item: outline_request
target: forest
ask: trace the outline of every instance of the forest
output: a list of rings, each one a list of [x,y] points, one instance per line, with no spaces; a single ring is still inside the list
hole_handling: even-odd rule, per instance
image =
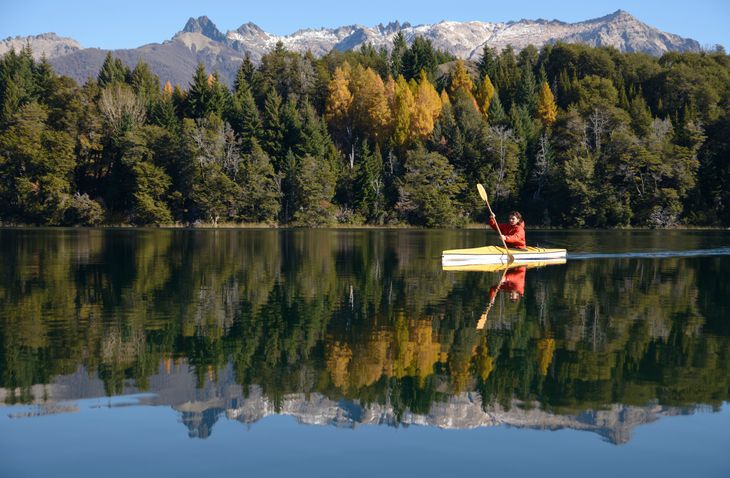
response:
[[[699,53],[668,53],[660,57],[564,43],[499,52],[485,46],[479,62],[462,61],[434,48],[428,40],[418,37],[409,45],[403,36],[396,36],[389,50],[366,46],[358,51],[333,51],[322,57],[288,51],[280,43],[256,65],[246,57],[230,87],[200,63],[188,85],[173,85],[154,74],[143,60],[131,68],[109,54],[97,76],[81,84],[55,73],[46,59],[35,60],[29,47],[3,55],[0,67],[0,225],[216,225],[248,224],[273,226],[408,225],[423,227],[458,227],[486,220],[486,212],[473,186],[483,183],[498,214],[514,209],[521,211],[529,226],[562,227],[633,227],[730,226],[730,58],[721,48]]]

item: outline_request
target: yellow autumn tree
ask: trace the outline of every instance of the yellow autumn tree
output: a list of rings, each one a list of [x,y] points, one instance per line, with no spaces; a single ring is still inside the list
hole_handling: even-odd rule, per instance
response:
[[[477,349],[475,357],[475,367],[478,374],[482,381],[486,381],[490,375],[494,368],[493,359],[488,352],[487,337],[482,337],[481,342]]]
[[[488,112],[490,105],[495,93],[495,89],[488,75],[485,75],[477,90],[476,98],[479,109],[486,120],[488,117]]]
[[[546,376],[548,368],[552,361],[555,348],[555,340],[552,338],[547,338],[545,339],[539,339],[537,343],[537,349],[538,366],[541,376]]]
[[[352,358],[352,351],[348,344],[331,339],[327,341],[326,354],[326,366],[334,385],[342,390],[346,390],[349,385],[349,373],[348,368]]]
[[[378,74],[370,68],[365,69],[358,64],[352,71],[352,77],[350,83],[350,89],[352,96],[351,112],[355,127],[364,132],[370,137],[377,141],[384,139],[383,133],[391,120],[391,111],[389,107],[384,83]]]
[[[449,90],[452,95],[460,89],[469,94],[472,95],[473,83],[467,71],[464,63],[461,59],[456,62],[455,68],[452,74],[451,82]]]
[[[413,136],[424,138],[432,132],[435,122],[439,115],[442,107],[440,98],[437,92],[426,76],[425,72],[421,70],[414,97],[414,108],[411,126],[413,132]]]
[[[471,100],[476,108],[479,109],[477,102],[473,94],[473,83],[463,61],[462,60],[458,60],[452,75],[449,91],[452,96],[458,93],[464,95]]]
[[[557,115],[557,106],[555,102],[554,96],[547,82],[543,81],[540,91],[537,112],[538,117],[545,127],[549,127],[556,121]]]
[[[411,126],[411,120],[415,102],[408,84],[402,75],[399,75],[395,82],[391,107],[393,119],[392,126],[392,140],[394,145],[401,146],[405,144],[410,140]]]
[[[351,70],[349,63],[345,62],[342,66],[336,68],[331,80],[328,85],[328,93],[325,105],[325,118],[327,122],[334,125],[341,124],[348,118],[351,105],[353,101],[353,96],[350,90]]]
[[[446,89],[443,89],[441,92],[440,97],[442,108],[447,105],[450,104],[450,100],[447,91],[446,93]]]
[[[170,81],[168,79],[165,84],[163,90],[163,97],[167,99],[168,99],[172,98],[173,94],[173,87]]]

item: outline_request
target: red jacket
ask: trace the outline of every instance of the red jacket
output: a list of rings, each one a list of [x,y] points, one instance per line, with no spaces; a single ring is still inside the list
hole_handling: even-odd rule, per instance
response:
[[[495,298],[496,295],[499,290],[511,291],[515,291],[522,297],[524,294],[526,267],[519,267],[517,268],[509,269],[506,273],[501,283],[492,287],[490,290],[489,295],[490,301]]]
[[[521,249],[526,247],[525,233],[524,226],[524,221],[514,226],[508,223],[497,224],[494,218],[490,217],[489,225],[495,230],[505,236],[505,242],[508,248],[519,248]]]

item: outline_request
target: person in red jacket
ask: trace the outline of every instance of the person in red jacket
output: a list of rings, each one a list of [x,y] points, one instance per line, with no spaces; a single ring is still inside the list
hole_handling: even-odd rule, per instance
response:
[[[496,295],[499,290],[503,290],[508,292],[510,301],[515,302],[519,300],[524,295],[526,267],[516,267],[508,270],[503,276],[500,283],[490,288],[489,294],[490,304],[494,302]]]
[[[508,216],[508,223],[497,224],[494,214],[491,215],[489,225],[495,230],[500,233],[508,248],[522,249],[526,248],[524,221],[520,213],[516,211],[511,211]]]

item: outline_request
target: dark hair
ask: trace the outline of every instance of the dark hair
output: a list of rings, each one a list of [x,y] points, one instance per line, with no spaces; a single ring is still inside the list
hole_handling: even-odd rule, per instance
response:
[[[522,217],[520,213],[516,211],[511,211],[508,213],[508,217],[513,216],[515,216],[518,220],[518,224],[520,224],[524,222]]]

